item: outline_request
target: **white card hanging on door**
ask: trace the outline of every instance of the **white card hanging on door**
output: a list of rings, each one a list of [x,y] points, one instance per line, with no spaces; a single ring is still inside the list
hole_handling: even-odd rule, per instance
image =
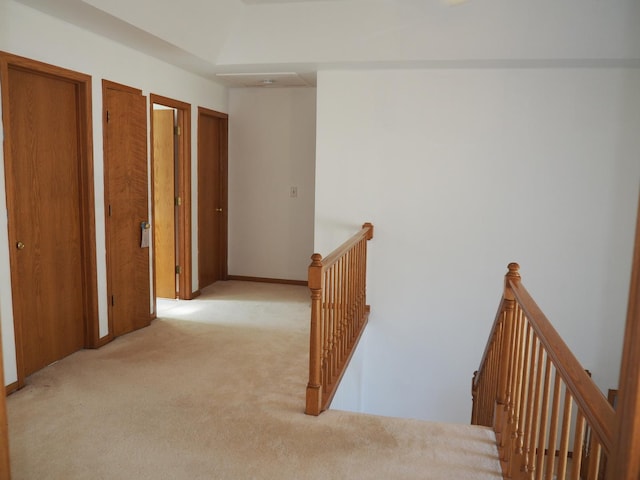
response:
[[[141,243],[140,248],[147,248],[149,247],[150,225],[148,222],[141,222]]]

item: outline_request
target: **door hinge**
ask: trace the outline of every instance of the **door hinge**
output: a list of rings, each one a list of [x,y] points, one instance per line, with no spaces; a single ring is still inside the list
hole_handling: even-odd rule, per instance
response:
[[[114,297],[112,294],[111,299],[111,306],[114,306],[115,304]]]
[[[175,269],[175,273],[177,274],[181,274],[182,272],[182,270],[180,266],[178,265],[176,265]]]
[[[111,217],[112,215],[112,207],[110,204],[108,207],[108,216]]]
[[[106,120],[108,124],[110,121],[110,113],[107,109],[106,114]]]
[[[182,197],[177,196],[179,197],[175,197],[174,202],[176,207],[177,206],[181,206],[182,203],[181,198]]]
[[[181,130],[180,126],[174,126],[174,134],[178,136],[181,135]]]

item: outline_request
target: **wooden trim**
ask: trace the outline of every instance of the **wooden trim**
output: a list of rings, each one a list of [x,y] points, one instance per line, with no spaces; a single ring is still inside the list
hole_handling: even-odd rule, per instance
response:
[[[97,342],[89,348],[97,349],[111,342],[114,338],[112,334],[108,334],[103,337],[99,338]]]
[[[264,283],[281,284],[303,286],[308,286],[308,282],[301,280],[296,280],[280,279],[260,277],[243,276],[233,275],[229,275],[228,280],[242,281]]]
[[[182,272],[179,276],[179,287],[178,298],[188,300],[193,299],[192,282],[192,242],[191,227],[192,223],[191,188],[191,104],[150,93],[150,108],[153,109],[153,103],[177,109],[177,122],[181,132],[178,142],[178,195],[182,200],[182,214],[178,216],[178,246],[179,254],[178,263],[182,268]],[[153,296],[155,301],[156,296],[154,284]]]
[[[223,119],[228,119],[229,115],[225,113],[217,111],[204,107],[198,106],[198,111],[199,115],[201,113],[206,115]]]
[[[82,256],[82,290],[80,294],[83,300],[84,324],[84,347],[91,347],[98,341],[99,319],[97,280],[94,183],[92,116],[92,81],[89,75],[27,58],[0,51],[0,83],[2,105],[9,106],[8,72],[10,67],[68,81],[76,85],[78,105],[78,130],[79,177],[78,182],[80,196],[79,208]],[[24,374],[21,325],[14,318],[18,383],[18,388],[24,384]],[[3,108],[4,152],[5,166],[11,157],[11,125],[8,108]],[[8,197],[13,187],[10,177],[5,174],[5,184]]]
[[[136,88],[126,85],[115,82],[109,80],[103,79],[102,84],[103,93],[107,89],[112,89],[126,92],[137,95],[144,95],[141,89]]]
[[[627,318],[625,330],[623,350],[619,379],[619,385],[616,409],[616,421],[614,433],[614,441],[615,449],[608,462],[608,474],[606,478],[620,480],[637,480],[640,476],[640,419],[640,347],[640,282],[640,200],[639,202],[636,224],[636,231],[628,305]]]
[[[17,381],[5,386],[5,391],[6,395],[8,395],[18,390],[19,388],[18,382]],[[0,362],[2,359],[3,358],[0,358]]]
[[[97,274],[96,234],[95,203],[93,156],[92,99],[92,87],[91,76],[86,81],[79,90],[81,104],[80,110],[85,112],[80,122],[81,138],[86,139],[80,144],[81,154],[85,161],[80,163],[81,227],[84,252],[82,270],[84,286],[82,293],[86,312],[85,329],[85,347],[94,348],[100,343]]]
[[[221,195],[222,199],[222,206],[224,214],[224,221],[222,225],[220,236],[220,240],[222,247],[222,270],[221,275],[222,279],[228,279],[228,118],[223,118],[221,128],[222,129],[220,141],[220,153],[221,181],[222,191]]]
[[[6,395],[2,395],[0,399],[0,478],[10,480],[11,475],[10,462],[9,443],[8,424],[6,406]],[[4,374],[3,357],[2,344],[1,325],[0,328],[0,382],[4,385]]]

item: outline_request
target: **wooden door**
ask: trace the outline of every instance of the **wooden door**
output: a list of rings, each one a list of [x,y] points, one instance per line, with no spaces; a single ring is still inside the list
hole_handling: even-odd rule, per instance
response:
[[[153,116],[153,196],[154,214],[153,218],[154,228],[155,284],[156,296],[164,298],[176,298],[176,234],[175,221],[176,213],[175,164],[174,119],[175,113],[173,109],[153,109]]]
[[[151,318],[150,267],[148,244],[142,244],[148,218],[148,194],[146,97],[142,96],[141,91],[109,82],[103,81],[105,187],[106,217],[108,297],[110,330],[114,336],[118,336],[149,325]],[[146,229],[149,236],[151,230]]]
[[[217,281],[227,277],[227,160],[227,115],[202,108],[200,108],[198,119],[198,249],[199,287],[203,288]]]
[[[176,205],[175,209],[176,253],[176,282],[178,298],[188,300],[197,296],[200,292],[193,292],[191,274],[192,270],[191,233],[191,116],[191,104],[151,93],[150,97],[152,108],[156,105],[174,109],[175,113],[175,122],[176,132],[174,136],[175,148],[175,168],[174,172],[175,178],[175,193]],[[155,193],[156,184],[151,186]],[[158,260],[155,254],[154,261]]]
[[[96,344],[97,316],[94,233],[93,226],[93,184],[88,132],[90,77],[18,57],[2,54],[2,81],[3,117],[5,133],[5,170],[13,311],[16,334],[18,385],[22,385],[26,376],[88,345]]]
[[[155,266],[156,296],[164,298],[176,298],[176,212],[175,163],[174,120],[175,112],[171,109],[155,109],[153,113],[153,225]]]

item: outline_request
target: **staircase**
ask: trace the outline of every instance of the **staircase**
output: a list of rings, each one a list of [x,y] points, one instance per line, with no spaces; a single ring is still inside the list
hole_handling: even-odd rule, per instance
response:
[[[496,447],[499,469],[504,479],[541,480],[639,480],[640,474],[640,211],[639,207],[626,331],[620,377],[619,400],[616,409],[598,388],[559,335],[522,283],[517,262],[509,264],[504,286],[504,291],[480,366],[473,376],[471,424],[490,428],[495,435],[484,432],[496,444],[485,456],[492,459]],[[309,279],[312,296],[310,367],[306,412],[315,415],[327,409],[367,320],[369,308],[366,304],[366,240],[373,238],[373,226],[365,223],[361,231],[331,254],[325,266],[319,253],[313,256]],[[482,441],[460,426],[440,425],[441,432],[457,433],[461,442],[451,442],[452,465],[465,464]],[[331,273],[336,264],[339,274]],[[477,439],[468,443],[467,435]]]

